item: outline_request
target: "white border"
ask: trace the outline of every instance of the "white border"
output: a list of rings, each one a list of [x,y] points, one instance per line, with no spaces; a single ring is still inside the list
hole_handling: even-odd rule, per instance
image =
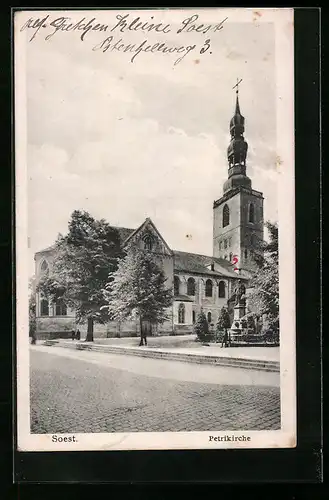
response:
[[[16,270],[17,288],[16,309],[17,331],[17,441],[19,451],[78,451],[97,450],[178,449],[261,448],[288,448],[296,446],[296,367],[295,344],[295,226],[294,147],[294,98],[293,9],[255,9],[239,9],[220,9],[220,19],[229,15],[236,22],[255,22],[259,23],[273,21],[275,25],[276,55],[277,111],[277,148],[279,181],[279,239],[280,273],[279,279],[280,293],[280,326],[281,336],[280,359],[281,412],[282,428],[277,431],[261,431],[191,432],[75,434],[77,443],[52,443],[52,435],[37,435],[30,432],[29,374],[28,295],[28,270],[27,257],[28,253],[27,174],[26,156],[27,142],[26,103],[26,64],[25,57],[26,31],[20,32],[19,28],[30,13],[23,11],[15,14],[15,52],[14,56],[15,72],[15,142],[16,164]],[[222,436],[250,436],[250,441],[227,442],[221,441],[209,441],[209,435]],[[182,11],[163,9],[164,17],[169,16],[174,17],[181,16]],[[212,9],[207,9],[201,14],[212,17]],[[38,17],[42,16],[42,12],[38,10]]]

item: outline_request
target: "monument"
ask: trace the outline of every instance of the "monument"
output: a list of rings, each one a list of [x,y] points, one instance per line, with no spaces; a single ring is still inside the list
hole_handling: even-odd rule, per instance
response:
[[[246,291],[245,286],[240,279],[234,288],[232,296],[235,300],[233,309],[234,313],[232,325],[230,331],[231,341],[239,341],[243,333],[244,326],[242,318],[246,315]]]

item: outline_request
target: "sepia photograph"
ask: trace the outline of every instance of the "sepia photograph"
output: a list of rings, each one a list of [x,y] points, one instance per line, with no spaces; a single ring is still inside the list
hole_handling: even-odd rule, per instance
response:
[[[17,417],[18,449],[24,451],[250,448],[296,447],[294,216],[294,106],[293,9],[207,8],[203,9],[22,11],[15,14],[15,124],[17,333]]]

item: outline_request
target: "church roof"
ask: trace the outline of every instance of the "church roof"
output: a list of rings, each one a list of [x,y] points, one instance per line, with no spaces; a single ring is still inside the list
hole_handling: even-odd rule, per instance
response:
[[[178,251],[174,250],[174,271],[183,271],[191,273],[205,274],[219,277],[222,276],[233,278],[245,278],[233,272],[233,267],[231,263],[225,259],[186,252]]]
[[[240,279],[249,279],[241,273],[238,275],[234,272],[232,264],[226,259],[198,254],[173,250],[174,262],[174,272],[183,272],[207,275],[217,277],[224,277]],[[126,242],[133,233],[137,232],[139,228],[135,229],[115,226],[111,226],[112,228],[117,230],[122,244]],[[36,253],[41,253],[53,250],[56,245],[52,245]],[[150,219],[147,219],[142,225],[147,221]]]

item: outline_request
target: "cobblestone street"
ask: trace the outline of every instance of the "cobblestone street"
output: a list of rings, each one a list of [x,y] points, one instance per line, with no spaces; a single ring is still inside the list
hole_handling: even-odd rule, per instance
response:
[[[273,386],[218,383],[201,383],[171,378],[160,378],[118,368],[118,362],[105,364],[97,361],[97,354],[93,354],[94,362],[89,362],[86,353],[86,360],[66,354],[56,355],[41,349],[31,350],[31,433],[63,433],[180,431],[275,430],[280,428],[280,403],[279,388]],[[119,356],[123,365],[130,362],[127,356]],[[218,373],[233,369],[210,367]],[[171,361],[163,361],[164,366],[170,367]],[[194,366],[193,370],[202,370],[201,366]],[[143,359],[144,364],[154,360]],[[100,360],[105,358],[98,354]]]

